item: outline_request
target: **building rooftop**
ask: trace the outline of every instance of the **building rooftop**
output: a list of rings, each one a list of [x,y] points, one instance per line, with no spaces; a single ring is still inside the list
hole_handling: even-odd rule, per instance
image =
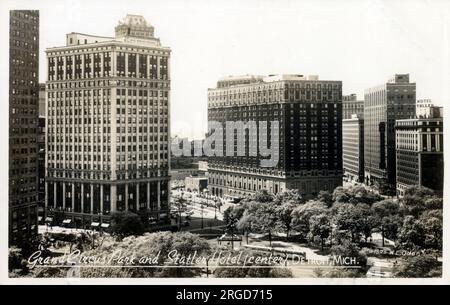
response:
[[[107,36],[103,36],[74,32],[66,34],[66,47],[80,46],[88,44],[101,43],[124,43],[134,45],[154,47],[161,47],[159,39],[154,37],[154,27],[147,22],[143,16],[127,14],[119,23],[115,28],[115,37]],[[57,50],[65,47],[53,47],[51,48],[47,48],[47,50]]]
[[[217,88],[222,88],[238,86],[261,83],[267,83],[283,81],[319,81],[318,75],[310,75],[306,76],[301,74],[272,74],[267,76],[255,75],[246,75],[236,76],[232,75],[221,78],[219,80],[217,83]]]

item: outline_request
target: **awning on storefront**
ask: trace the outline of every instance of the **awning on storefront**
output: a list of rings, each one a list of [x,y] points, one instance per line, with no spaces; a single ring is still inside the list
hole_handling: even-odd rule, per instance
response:
[[[98,222],[92,222],[91,225],[91,227],[97,227],[101,224]]]
[[[66,219],[62,221],[64,222],[62,223],[67,224],[71,223],[71,219]]]
[[[102,223],[101,226],[103,228],[107,228],[111,225],[108,223]]]
[[[167,213],[162,213],[161,212],[160,217],[166,217],[167,215]]]

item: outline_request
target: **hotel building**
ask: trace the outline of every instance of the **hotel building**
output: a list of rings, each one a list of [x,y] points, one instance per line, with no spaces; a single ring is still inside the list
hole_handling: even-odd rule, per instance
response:
[[[160,40],[154,37],[154,29],[142,16],[128,15],[115,27],[115,37],[103,37],[77,33],[67,34],[65,46],[46,49],[48,65],[48,80],[46,84],[47,104],[46,157],[46,221],[55,222],[55,216],[77,227],[89,225],[96,226],[103,223],[107,225],[110,213],[117,211],[145,212],[161,222],[168,222],[169,198],[169,108],[170,84],[169,65],[170,49],[161,45]]]
[[[229,77],[219,80],[216,88],[208,89],[208,120],[223,123],[227,121],[257,122],[259,129],[261,122],[267,122],[267,132],[271,138],[270,121],[279,121],[278,133],[279,139],[278,163],[273,167],[260,167],[260,161],[266,157],[252,156],[248,153],[243,156],[227,156],[225,146],[223,156],[213,156],[208,159],[209,190],[210,194],[223,197],[241,197],[252,194],[263,189],[275,194],[290,189],[297,189],[302,195],[312,195],[324,190],[332,192],[335,187],[342,185],[342,81],[319,81],[317,76],[289,75],[253,76]],[[263,139],[246,135],[245,140],[246,151],[251,147],[258,146]]]
[[[398,195],[403,196],[406,189],[415,185],[427,187],[441,193],[443,192],[444,164],[444,157],[443,152],[444,148],[443,137],[443,118],[438,116],[436,117],[396,120],[396,149],[397,163],[396,161],[397,173],[396,186]]]
[[[439,106],[435,106],[430,99],[421,99],[416,101],[416,114],[417,118],[430,118],[443,117],[443,107]]]

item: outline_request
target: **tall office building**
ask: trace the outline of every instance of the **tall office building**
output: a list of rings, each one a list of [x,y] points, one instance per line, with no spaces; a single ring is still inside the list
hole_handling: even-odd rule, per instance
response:
[[[33,10],[10,10],[9,79],[9,244],[15,244],[37,234],[37,135],[38,113],[38,93],[39,89],[38,78],[39,44],[39,11]]]
[[[225,121],[257,122],[259,128],[263,128],[260,122],[266,122],[268,137],[273,138],[270,121],[279,121],[279,129],[274,131],[279,135],[278,163],[273,167],[260,167],[260,160],[267,159],[259,154],[252,156],[248,148],[257,146],[265,139],[258,136],[252,137],[247,133],[245,137],[246,154],[242,156],[227,156],[225,144],[223,155],[208,158],[209,190],[211,194],[221,196],[240,197],[252,194],[263,189],[275,194],[288,189],[296,189],[305,195],[316,194],[321,190],[333,191],[335,187],[342,185],[342,81],[320,81],[316,76],[305,77],[301,75],[275,75],[267,77],[255,76],[229,77],[218,81],[216,88],[208,90],[208,120],[219,122],[225,127]]]
[[[75,33],[67,34],[65,46],[46,49],[48,63],[47,100],[46,163],[46,220],[56,222],[54,217],[64,215],[63,222],[73,224],[77,227],[91,225],[107,224],[111,212],[122,211],[144,212],[161,222],[168,222],[169,198],[169,101],[170,85],[169,66],[170,48],[162,46],[159,39],[154,37],[154,28],[141,16],[127,15],[115,29],[115,37],[104,37]]]
[[[362,100],[358,100],[356,94],[351,94],[349,95],[343,95],[342,102],[342,119],[348,119],[352,118],[352,115],[355,114],[359,115],[363,115],[364,111],[364,101]]]
[[[359,182],[364,182],[364,120],[362,115],[353,114],[351,118],[342,121],[343,138],[342,142],[343,160],[343,164],[344,174],[346,178]]]
[[[416,185],[427,187],[441,193],[443,192],[444,164],[444,159],[443,152],[444,148],[443,137],[443,118],[438,115],[434,117],[397,120],[396,129],[397,181],[396,186],[398,195],[402,196],[407,188]]]
[[[394,187],[396,182],[396,164],[395,141],[395,121],[399,119],[415,118],[416,88],[416,83],[409,83],[409,74],[396,74],[385,84],[365,90],[364,107],[364,136],[365,182],[368,184],[376,183],[381,184],[386,183]]]

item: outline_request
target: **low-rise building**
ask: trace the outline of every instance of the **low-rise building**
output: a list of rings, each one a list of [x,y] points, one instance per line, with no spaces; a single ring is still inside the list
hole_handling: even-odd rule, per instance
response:
[[[204,176],[190,176],[185,178],[185,189],[188,191],[196,192],[200,193],[207,189],[208,185],[208,178]]]

